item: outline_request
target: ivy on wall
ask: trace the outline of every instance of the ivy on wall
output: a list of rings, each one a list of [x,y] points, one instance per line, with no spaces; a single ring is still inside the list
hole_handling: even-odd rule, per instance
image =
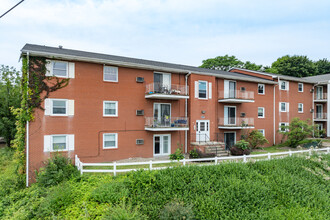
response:
[[[47,62],[45,58],[39,57],[29,57],[29,62],[26,56],[22,56],[22,78],[21,85],[22,99],[20,108],[12,109],[13,113],[16,115],[16,122],[17,132],[13,141],[13,146],[16,150],[15,159],[17,163],[17,173],[23,176],[26,170],[25,168],[26,160],[25,148],[26,140],[26,125],[27,121],[33,121],[34,119],[33,113],[36,108],[44,110],[41,104],[47,97],[48,99],[50,93],[67,86],[69,82],[69,79],[61,79],[56,77],[52,77],[46,76],[47,70],[46,66]]]

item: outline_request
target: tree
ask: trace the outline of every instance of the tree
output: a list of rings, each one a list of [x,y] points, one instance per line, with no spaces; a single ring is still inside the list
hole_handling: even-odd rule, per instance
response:
[[[234,67],[243,68],[244,63],[243,62],[239,60],[234,56],[224,55],[226,56],[218,56],[214,58],[210,58],[202,61],[204,63],[199,67],[203,68],[207,68],[210,69],[227,71]]]
[[[300,56],[296,55],[292,56],[287,55],[277,59],[276,61],[272,63],[271,68],[268,68],[264,71],[278,74],[287,75],[297,77],[304,77],[316,75],[317,71],[316,65],[306,56]]]
[[[325,58],[323,59],[321,59],[315,62],[315,63],[317,70],[317,75],[320,75],[330,73],[330,62]]]
[[[296,147],[304,140],[308,137],[311,137],[313,133],[314,128],[313,125],[310,125],[309,120],[303,121],[305,120],[301,120],[298,118],[293,118],[291,122],[288,126],[281,126],[279,132],[280,133],[284,135],[283,137],[287,137],[287,139],[285,142],[286,145],[290,147]]]
[[[252,70],[257,71],[263,71],[263,65],[258,65],[249,61],[246,61],[243,66],[244,69]]]
[[[14,138],[16,131],[15,123],[16,119],[11,110],[11,108],[19,108],[21,99],[20,88],[20,82],[21,78],[18,71],[12,67],[1,65],[0,70],[0,136],[4,138],[8,147]]]
[[[251,148],[254,149],[267,143],[269,143],[267,139],[264,137],[262,133],[257,130],[253,130],[248,136],[247,140],[249,143]]]

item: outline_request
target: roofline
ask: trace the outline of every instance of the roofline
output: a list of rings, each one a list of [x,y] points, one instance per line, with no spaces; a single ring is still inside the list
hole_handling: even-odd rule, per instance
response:
[[[277,77],[270,74],[258,71],[252,70],[241,68],[234,67],[229,70],[229,71],[235,69],[245,71],[251,72],[263,75],[270,76],[273,78],[275,78]]]
[[[165,67],[161,67],[154,65],[140,64],[128,62],[118,61],[105,59],[93,58],[81,56],[68,55],[64,54],[45,52],[41,52],[39,51],[22,49],[20,54],[26,54],[28,51],[30,56],[42,56],[48,58],[57,58],[71,60],[82,61],[96,63],[107,64],[133,68],[153,70],[168,72],[179,73],[184,74],[193,73],[203,75],[208,75],[218,77],[216,78],[231,79],[243,81],[256,82],[268,84],[277,84],[279,83],[268,80],[248,79],[234,76],[228,76],[214,73],[195,71],[184,69],[171,68]]]

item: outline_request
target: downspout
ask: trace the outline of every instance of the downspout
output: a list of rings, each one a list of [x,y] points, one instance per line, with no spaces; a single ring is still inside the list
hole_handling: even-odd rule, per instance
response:
[[[185,89],[187,94],[189,95],[188,86],[188,78],[191,73],[192,72],[187,72],[189,73],[185,75]],[[188,148],[188,139],[187,134],[188,136],[188,132],[189,131],[185,130],[185,153],[189,152],[188,151],[187,146]],[[188,114],[188,99],[185,99],[185,116],[187,119]],[[187,120],[188,122],[189,124],[190,122],[191,121]]]
[[[30,186],[29,185],[29,122],[27,119],[26,126],[26,187]],[[29,82],[29,52],[27,52],[27,86]],[[27,96],[28,94],[28,89],[27,91]]]
[[[276,143],[276,111],[275,113],[276,109],[276,100],[275,102],[276,94],[276,89],[275,89],[279,84],[280,79],[279,76],[277,76],[278,80],[278,84],[275,84],[273,88],[274,88],[273,91],[273,145],[277,144]]]
[[[327,84],[327,122],[326,120],[327,124],[327,137],[329,137],[330,135],[330,125],[329,121],[330,115],[330,98],[329,94],[330,88],[330,79]]]
[[[314,110],[315,106],[314,101],[315,101],[314,97],[315,87],[316,86],[314,83],[312,90],[313,91],[312,96],[312,110],[313,108],[312,115],[312,119],[313,133],[313,139],[315,137],[314,126]]]

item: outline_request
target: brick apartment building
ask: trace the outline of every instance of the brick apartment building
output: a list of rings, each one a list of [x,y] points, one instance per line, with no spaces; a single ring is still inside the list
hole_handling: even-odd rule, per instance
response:
[[[160,62],[51,47],[27,44],[21,50],[22,55],[31,57],[35,56],[47,58],[47,75],[55,77],[70,78],[68,86],[50,94],[43,104],[44,110],[36,109],[34,121],[30,122],[27,136],[29,140],[28,170],[31,175],[55,151],[67,152],[72,158],[76,154],[85,162],[106,162],[128,158],[141,157],[147,158],[168,155],[181,146],[186,152],[195,147],[197,143],[210,141],[223,142],[226,149],[236,143],[246,130],[258,129],[269,140],[269,146],[280,142],[282,138],[278,131],[281,125],[288,124],[292,118],[310,119],[330,135],[328,106],[330,102],[327,94],[330,75],[300,78],[272,74],[235,68],[228,72]]]

